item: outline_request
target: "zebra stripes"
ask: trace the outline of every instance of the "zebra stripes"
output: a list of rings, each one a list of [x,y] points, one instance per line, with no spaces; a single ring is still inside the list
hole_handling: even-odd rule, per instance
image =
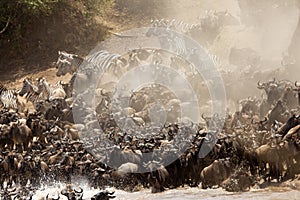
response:
[[[170,50],[180,56],[183,56],[187,55],[187,50],[186,45],[184,40],[185,39],[179,36],[175,36],[171,39],[170,44]]]
[[[181,20],[182,21],[179,21],[175,19],[170,20],[163,18],[159,20],[152,20],[150,26],[153,27],[157,27],[169,29],[180,33],[186,34],[190,32],[190,30],[194,28],[195,27],[200,26],[200,24],[190,24]]]
[[[217,55],[213,54],[212,54],[207,55],[209,56],[214,65],[214,66],[218,66],[218,68],[221,64],[221,61],[219,57]]]
[[[32,82],[27,79],[24,79],[22,88],[18,95],[22,96],[25,95],[26,100],[32,102],[34,104],[43,99],[41,95],[41,90],[39,90],[37,86],[35,86]]]
[[[58,59],[56,63],[58,70],[57,74],[58,76],[67,74],[68,73],[72,74],[78,70],[80,68],[84,73],[84,70],[93,68],[93,71],[98,72],[115,71],[117,66],[116,62],[115,61],[119,59],[121,59],[121,55],[109,53],[108,51],[99,51],[93,54],[88,56],[85,58],[79,56],[75,54],[70,54],[63,51],[59,51],[58,53],[59,55]]]
[[[157,36],[159,40],[159,42],[162,48],[170,51],[175,53],[176,54],[181,56],[185,56],[188,54],[185,39],[180,33],[176,32],[176,27],[180,27],[177,29],[182,30],[178,32],[186,32],[185,28],[186,29],[190,28],[190,26],[183,22],[179,22],[177,26],[174,19],[170,21],[165,19],[160,19],[162,20],[156,20],[152,22],[151,26],[148,30],[146,34],[147,37],[153,36]]]
[[[18,95],[16,90],[7,89],[5,86],[1,85],[0,86],[0,100],[4,108],[10,108],[17,109],[17,104],[18,100],[17,99],[17,95]]]
[[[81,65],[84,64],[84,58],[81,57],[75,54],[71,54],[64,51],[58,51],[58,59],[56,63],[56,67],[58,70],[56,74],[58,76],[66,75],[68,73],[72,74],[76,72]]]
[[[66,97],[66,93],[65,92],[62,84],[61,81],[57,82],[53,87],[50,87],[50,84],[46,81],[47,80],[43,77],[38,80],[38,90],[41,91],[41,94],[44,94],[45,98],[49,100],[60,99],[64,99]]]
[[[121,58],[121,55],[117,54],[113,54],[106,51],[99,51],[87,57],[86,61],[93,64],[95,68],[95,71],[102,72],[114,70],[114,66],[115,68],[113,60],[114,61],[118,59]]]

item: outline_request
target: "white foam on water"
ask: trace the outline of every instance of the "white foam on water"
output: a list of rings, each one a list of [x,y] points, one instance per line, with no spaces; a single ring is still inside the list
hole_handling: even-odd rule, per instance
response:
[[[262,200],[295,200],[300,199],[300,191],[294,190],[289,189],[285,187],[278,187],[274,188],[272,187],[264,189],[252,189],[247,192],[237,192],[239,193],[228,192],[220,188],[216,189],[208,189],[204,190],[199,188],[191,188],[187,187],[168,190],[161,193],[151,193],[150,189],[143,189],[137,192],[128,192],[110,187],[105,188],[110,191],[115,191],[116,200],[126,200],[130,199],[139,200],[158,200],[156,199],[165,200],[192,200],[196,199],[215,200],[237,200],[241,199]],[[49,193],[49,197],[55,197],[66,187],[66,183],[59,183],[59,182],[41,186],[41,188],[34,193],[33,200],[41,200],[45,198]],[[74,187],[81,187],[83,190],[83,200],[90,200],[92,196],[93,196],[101,190],[92,188],[85,182],[74,184]],[[67,200],[66,196],[60,195],[60,200]]]
[[[66,188],[67,184],[66,183],[56,182],[57,183],[52,183],[44,184],[34,193],[33,198],[35,200],[41,200],[45,198],[49,193],[49,197],[54,197],[56,198],[59,193],[60,197],[60,200],[67,200],[67,197],[63,195],[61,195],[61,191],[65,188]],[[87,183],[87,181],[82,181],[81,183],[75,182],[73,185],[73,187],[77,188],[79,187],[83,189],[83,199],[87,199],[89,200],[96,194],[102,190],[98,189],[95,189],[90,187]],[[109,192],[114,191],[114,189],[112,188],[106,188]]]

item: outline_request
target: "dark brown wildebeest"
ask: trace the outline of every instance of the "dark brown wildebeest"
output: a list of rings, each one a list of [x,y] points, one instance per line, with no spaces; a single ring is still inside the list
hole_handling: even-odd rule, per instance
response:
[[[206,167],[201,171],[200,175],[200,179],[202,182],[202,187],[203,189],[210,188],[216,185],[220,186],[219,185],[230,176],[233,171],[233,163],[232,163],[228,160],[223,160],[219,159],[221,160],[216,160],[210,165]]]

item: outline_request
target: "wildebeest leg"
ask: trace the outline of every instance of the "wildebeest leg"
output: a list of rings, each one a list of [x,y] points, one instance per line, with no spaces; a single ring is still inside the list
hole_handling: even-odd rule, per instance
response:
[[[164,191],[164,189],[162,185],[158,180],[156,177],[152,185],[151,190],[152,193],[156,193]]]

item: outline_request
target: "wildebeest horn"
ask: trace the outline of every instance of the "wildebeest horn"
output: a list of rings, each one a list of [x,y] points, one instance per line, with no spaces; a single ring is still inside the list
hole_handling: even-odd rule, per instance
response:
[[[281,60],[281,64],[283,67],[287,66],[287,64],[283,62],[285,61]]]
[[[16,187],[12,188],[14,189],[8,189],[7,191],[10,193],[12,193],[16,191]]]
[[[50,198],[50,200],[59,200],[60,198],[60,197],[58,193],[57,198]],[[46,197],[46,200],[49,200],[49,192]]]
[[[80,187],[78,188],[81,190],[77,191],[76,189],[73,190],[77,193],[82,193],[83,191],[84,190]]]
[[[67,196],[67,191],[65,189],[61,191],[61,194],[65,196]]]
[[[268,121],[268,118],[266,116],[262,122],[264,122]]]
[[[263,86],[262,82],[261,84],[259,80],[257,84],[259,86]]]
[[[151,161],[146,162],[148,163],[143,162],[143,166],[145,167],[151,163]]]
[[[206,119],[208,118],[204,116],[204,114],[203,112],[201,116],[205,121]]]
[[[156,164],[161,164],[161,162],[155,160],[151,161]]]
[[[107,194],[112,195],[116,192],[114,191],[110,192],[107,192]],[[113,198],[114,198],[114,197],[113,196]]]
[[[53,200],[59,200],[60,198],[59,194],[57,198],[53,198]]]

